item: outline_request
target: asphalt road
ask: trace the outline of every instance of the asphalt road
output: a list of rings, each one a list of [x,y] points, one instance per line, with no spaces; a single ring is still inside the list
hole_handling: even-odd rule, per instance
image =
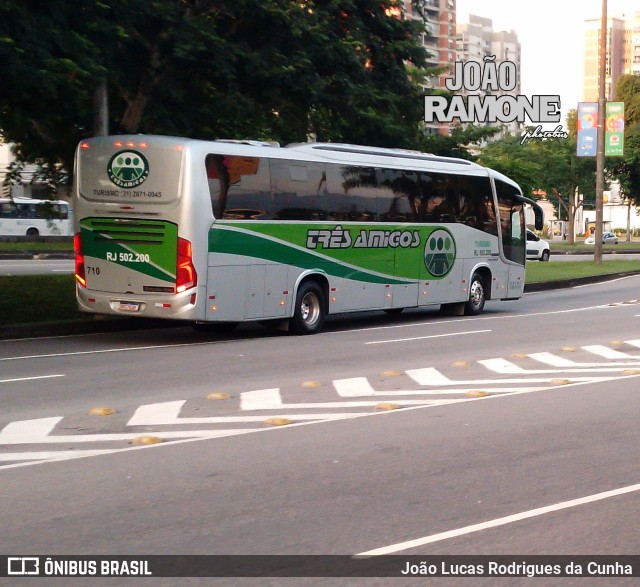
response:
[[[53,274],[72,274],[74,271],[74,263],[73,259],[4,259],[0,261],[0,275],[30,275]]]
[[[331,319],[321,335],[297,338],[246,325],[230,336],[204,336],[183,328],[0,342],[0,507],[4,552],[20,554],[341,554],[384,553],[404,555],[477,554],[632,554],[638,551],[639,430],[638,375],[640,371],[638,276],[607,283],[529,294],[517,302],[491,302],[479,318],[444,317],[434,311],[410,312],[395,318],[371,314]],[[275,579],[269,580],[230,579],[212,584],[299,585],[387,585],[390,579]],[[165,439],[161,444],[139,447],[129,443],[143,434]],[[537,584],[581,585],[585,579],[538,580]],[[93,407],[114,408],[111,416],[89,416]],[[597,584],[626,585],[633,580],[607,578]],[[266,419],[287,418],[289,425],[267,426]],[[177,579],[154,579],[147,584],[174,585]],[[402,584],[425,585],[425,578],[402,579]],[[472,579],[473,585],[496,585],[493,579]],[[525,578],[504,580],[509,585],[530,583]],[[379,403],[395,404],[399,409],[381,411]],[[205,399],[211,393],[228,394],[227,399]]]

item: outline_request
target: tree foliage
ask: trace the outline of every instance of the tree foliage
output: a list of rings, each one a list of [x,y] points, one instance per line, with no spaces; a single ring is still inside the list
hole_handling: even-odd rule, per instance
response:
[[[490,143],[482,152],[478,158],[479,162],[504,174],[520,184],[524,194],[531,196],[543,191],[556,207],[560,216],[564,215],[569,221],[569,241],[573,243],[574,237],[572,233],[576,211],[587,202],[594,200],[595,172],[595,161],[591,158],[582,158],[576,156],[576,137],[570,133],[569,139],[553,139],[533,140],[521,144],[521,138],[512,136]],[[583,195],[584,200],[578,196]]]
[[[111,132],[172,134],[202,138],[264,138],[285,142],[305,141],[310,134],[321,140],[415,148],[420,135],[418,122],[422,119],[421,87],[418,82],[427,55],[418,38],[424,30],[419,22],[395,18],[401,2],[395,0],[161,0],[153,2],[42,0],[0,1],[0,75],[4,85],[0,97],[0,128],[5,141],[14,143],[18,158],[45,162],[52,166],[71,168],[74,149],[80,139],[92,135],[93,95],[97,79],[108,80]],[[410,63],[415,75],[406,75]]]
[[[608,157],[606,161],[607,178],[619,181],[622,195],[637,206],[640,205],[640,74],[620,76],[616,86],[616,100],[625,102],[624,156],[620,157]]]

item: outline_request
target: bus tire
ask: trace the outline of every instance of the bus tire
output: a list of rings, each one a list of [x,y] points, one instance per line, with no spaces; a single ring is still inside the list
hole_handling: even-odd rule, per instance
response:
[[[37,228],[32,227],[26,230],[26,236],[33,237],[37,237],[39,236],[39,232]]]
[[[469,297],[465,305],[465,315],[470,316],[476,316],[482,313],[485,304],[486,298],[485,282],[480,274],[474,273],[470,282]]]
[[[320,285],[314,281],[306,281],[301,284],[297,292],[293,315],[289,323],[289,329],[291,333],[302,335],[314,334],[320,331],[324,322],[326,311],[326,305],[324,293]]]

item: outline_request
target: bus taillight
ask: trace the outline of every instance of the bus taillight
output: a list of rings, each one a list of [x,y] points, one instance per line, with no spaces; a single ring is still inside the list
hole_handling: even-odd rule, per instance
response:
[[[191,242],[185,239],[178,237],[178,243],[176,277],[176,293],[180,293],[197,285],[197,275],[195,267],[193,263],[192,248]]]
[[[82,252],[81,236],[79,232],[74,235],[75,270],[75,277],[78,282],[84,287],[86,287],[86,280],[85,271],[84,256]]]

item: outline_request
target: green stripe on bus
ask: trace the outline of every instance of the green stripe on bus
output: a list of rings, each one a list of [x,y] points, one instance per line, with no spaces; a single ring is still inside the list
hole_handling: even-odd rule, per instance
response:
[[[134,222],[130,225],[119,223],[114,219],[104,218],[86,218],[80,222],[83,253],[88,256],[108,261],[160,280],[175,283],[177,255],[177,225],[171,222],[142,220]],[[130,252],[136,260],[132,262]]]
[[[215,252],[245,256],[294,266],[304,269],[318,269],[336,277],[344,277],[369,283],[390,284],[408,284],[416,282],[410,278],[400,279],[382,271],[369,271],[361,266],[364,250],[358,252],[359,262],[355,264],[351,258],[335,259],[325,254],[308,252],[297,245],[265,235],[257,234],[252,230],[229,224],[215,224],[209,232],[209,252]],[[388,249],[379,249],[377,253],[369,255],[366,262],[373,267],[384,269],[393,268],[393,256],[389,257]],[[287,230],[282,230],[284,225],[278,225],[274,232],[286,239]],[[415,250],[412,255],[415,263],[415,280],[419,279]],[[297,227],[305,230],[305,240],[308,226]]]

